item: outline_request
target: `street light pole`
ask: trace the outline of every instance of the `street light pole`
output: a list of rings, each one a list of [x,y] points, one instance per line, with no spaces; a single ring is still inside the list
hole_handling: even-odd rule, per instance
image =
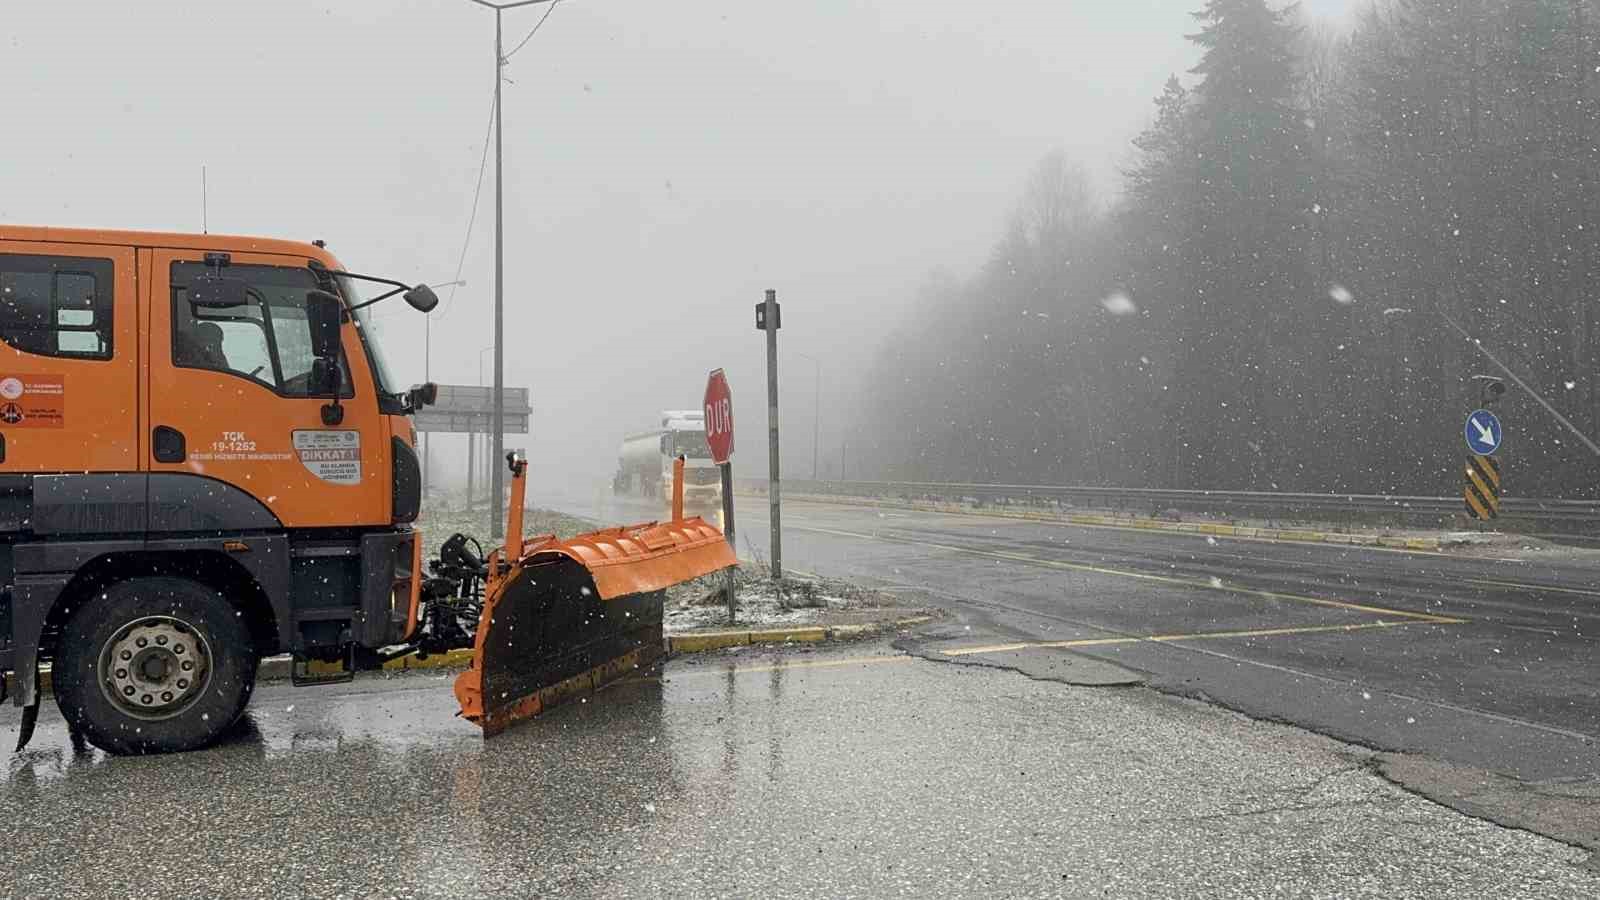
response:
[[[820,384],[821,370],[820,361],[811,355],[795,351],[797,355],[813,362],[815,367],[814,379],[813,436],[813,481],[818,480],[818,461],[820,425]]]
[[[500,464],[504,453],[503,441],[504,413],[503,399],[504,383],[503,301],[504,297],[503,234],[503,135],[502,70],[504,66],[502,17],[504,10],[550,2],[554,0],[516,0],[512,2],[496,3],[489,0],[472,0],[475,4],[495,10],[495,98],[494,103],[496,172],[495,227],[494,369],[493,396],[491,480],[491,538],[497,539],[503,536],[503,470]]]
[[[425,330],[425,364],[424,383],[431,381],[431,327],[432,311],[424,314]],[[467,280],[456,280],[429,285],[430,288],[455,287],[466,286]]]

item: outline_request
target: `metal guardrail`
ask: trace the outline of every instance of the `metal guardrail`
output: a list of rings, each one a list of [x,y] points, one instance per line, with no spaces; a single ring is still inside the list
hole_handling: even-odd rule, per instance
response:
[[[1450,523],[1465,517],[1464,499],[1458,497],[1148,489],[1136,488],[925,482],[822,481],[787,479],[782,483],[785,493],[949,502],[1092,508],[1137,511],[1158,515],[1169,509],[1260,518],[1306,518],[1316,520],[1381,520],[1434,525]],[[1600,531],[1600,501],[1535,498],[1506,498],[1501,509],[1501,520],[1535,522],[1546,528],[1562,525],[1584,531]],[[766,479],[743,479],[742,488],[765,493]]]

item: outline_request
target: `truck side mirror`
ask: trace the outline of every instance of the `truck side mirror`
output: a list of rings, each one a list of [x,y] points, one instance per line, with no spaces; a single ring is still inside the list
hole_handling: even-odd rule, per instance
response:
[[[427,285],[423,284],[405,292],[404,297],[405,301],[416,310],[425,313],[432,311],[439,304],[439,299],[433,290]]]
[[[185,289],[186,297],[192,306],[203,308],[232,308],[246,305],[249,301],[246,283],[242,280],[227,278],[212,274],[202,274],[193,279]]]
[[[343,306],[335,295],[319,290],[313,290],[307,293],[307,316],[313,357],[320,359],[337,359],[339,355],[341,322],[343,315]]]
[[[342,370],[336,357],[318,357],[313,360],[309,387],[311,396],[330,397],[336,401],[343,388]]]
[[[431,382],[426,383],[412,387],[409,392],[411,409],[418,410],[433,405],[437,402],[438,384]]]

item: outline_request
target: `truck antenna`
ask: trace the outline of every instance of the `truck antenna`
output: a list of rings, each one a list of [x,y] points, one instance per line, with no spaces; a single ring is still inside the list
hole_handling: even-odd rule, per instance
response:
[[[207,184],[206,167],[203,163],[202,168],[202,223],[203,233],[208,234],[208,207]]]

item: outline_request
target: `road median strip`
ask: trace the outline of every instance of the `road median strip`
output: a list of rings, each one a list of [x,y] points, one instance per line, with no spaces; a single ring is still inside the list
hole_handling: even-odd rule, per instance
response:
[[[1115,529],[1210,535],[1273,541],[1367,546],[1403,550],[1438,552],[1444,548],[1438,537],[1412,537],[1301,529],[1286,529],[1213,522],[1186,522],[1142,516],[1090,513],[1050,513],[1028,510],[1013,510],[968,507],[946,503],[931,503],[862,497],[798,494],[784,497],[793,501],[929,511],[1021,520],[1061,523]]]

